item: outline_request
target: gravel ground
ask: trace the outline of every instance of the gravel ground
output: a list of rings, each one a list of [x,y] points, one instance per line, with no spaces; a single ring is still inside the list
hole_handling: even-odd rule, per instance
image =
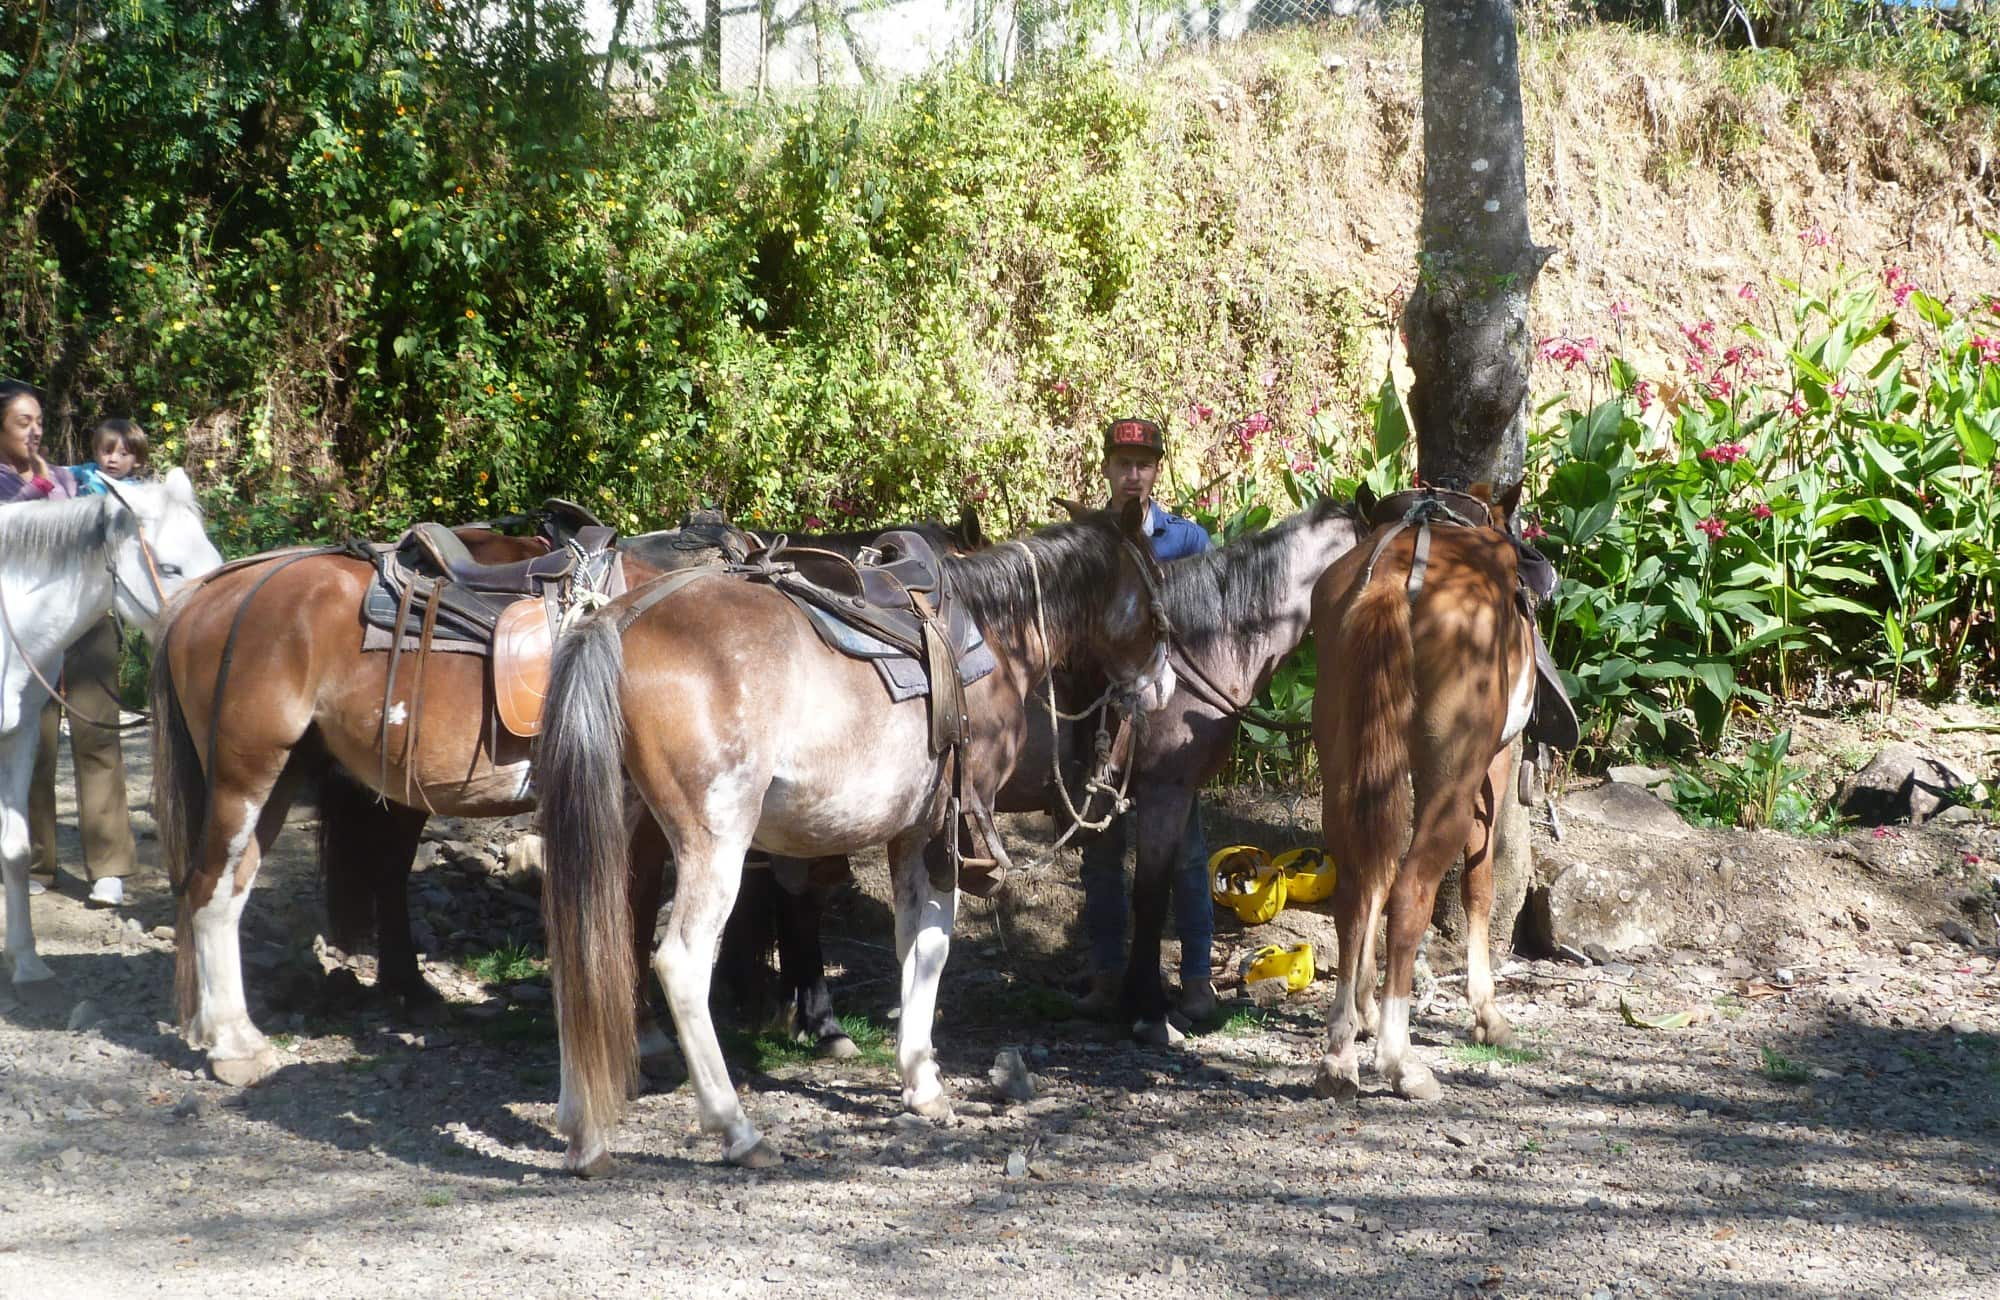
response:
[[[245,920],[253,1011],[294,1063],[246,1093],[216,1085],[167,1023],[172,952],[164,886],[146,878],[123,914],[85,911],[75,885],[34,905],[61,994],[24,1000],[0,984],[1,1296],[193,1296],[813,1294],[1261,1295],[1810,1296],[1907,1292],[1940,1297],[2000,1295],[2000,989],[1993,954],[1938,935],[1953,910],[1952,856],[2000,849],[2000,831],[1966,822],[1945,830],[1811,843],[1735,835],[1734,947],[1651,949],[1597,966],[1517,961],[1504,968],[1500,999],[1521,1034],[1515,1053],[1466,1048],[1464,1007],[1447,977],[1413,1028],[1447,1091],[1429,1106],[1372,1091],[1342,1108],[1310,1096],[1327,983],[1264,1011],[1237,1001],[1227,1022],[1175,1049],[1139,1049],[1071,1019],[1050,972],[1072,972],[1077,892],[1058,867],[1029,875],[1004,918],[971,902],[948,970],[938,1039],[959,1115],[942,1127],[897,1114],[893,1073],[878,1060],[816,1062],[739,1052],[751,1109],[791,1159],[757,1175],[720,1167],[685,1086],[639,1097],[618,1134],[619,1176],[591,1184],[564,1177],[553,1127],[556,1062],[541,979],[514,971],[489,984],[467,970],[467,957],[535,938],[531,895],[504,879],[473,830],[445,826],[418,879],[418,906],[452,1010],[427,1026],[376,1002],[312,936],[318,900],[304,832],[286,835]],[[837,1001],[885,1025],[894,988],[881,866],[870,863],[830,919]],[[1211,814],[1229,830],[1285,841],[1283,805],[1237,799]],[[985,1081],[998,1050],[1024,1053],[1039,1095],[1010,1106]],[[1636,1017],[1693,1012],[1693,1023],[1667,1030],[1629,1024]],[[1226,956],[1253,937],[1221,933]]]

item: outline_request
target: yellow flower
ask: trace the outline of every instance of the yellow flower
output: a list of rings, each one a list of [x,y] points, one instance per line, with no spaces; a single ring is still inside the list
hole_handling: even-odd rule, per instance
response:
[[[157,414],[165,414],[167,407],[164,401],[155,401],[151,407],[152,411]]]
[[[444,503],[441,495],[434,495],[432,499],[432,505],[441,507]]]

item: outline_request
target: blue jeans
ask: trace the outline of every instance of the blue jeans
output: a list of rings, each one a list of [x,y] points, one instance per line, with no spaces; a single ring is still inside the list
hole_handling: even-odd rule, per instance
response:
[[[1128,917],[1125,860],[1134,815],[1128,812],[1083,846],[1081,877],[1085,891],[1084,922],[1091,953],[1093,971],[1099,974],[1118,972],[1124,965]],[[1181,978],[1184,986],[1210,979],[1213,912],[1207,877],[1207,852],[1198,798],[1192,801],[1181,847],[1181,858],[1172,878],[1175,924],[1182,946]]]

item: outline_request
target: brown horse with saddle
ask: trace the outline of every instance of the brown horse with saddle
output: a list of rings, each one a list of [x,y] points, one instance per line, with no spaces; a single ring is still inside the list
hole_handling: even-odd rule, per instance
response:
[[[1378,1031],[1372,936],[1387,904],[1387,981],[1379,1021],[1376,1071],[1400,1096],[1429,1100],[1440,1093],[1434,1074],[1410,1055],[1409,1020],[1416,948],[1430,922],[1437,886],[1462,850],[1467,935],[1467,991],[1476,1042],[1505,1044],[1512,1032],[1495,1003],[1488,932],[1493,895],[1494,834],[1500,799],[1514,796],[1511,743],[1521,735],[1565,749],[1576,743],[1576,720],[1536,632],[1534,608],[1554,590],[1553,568],[1507,526],[1514,500],[1495,506],[1483,496],[1421,488],[1386,498],[1368,511],[1375,528],[1321,577],[1314,594],[1313,623],[1319,671],[1312,726],[1324,777],[1324,837],[1341,867],[1333,899],[1339,942],[1339,976],[1316,1086],[1323,1096],[1352,1097],[1360,1086],[1355,1040],[1361,1030]]]

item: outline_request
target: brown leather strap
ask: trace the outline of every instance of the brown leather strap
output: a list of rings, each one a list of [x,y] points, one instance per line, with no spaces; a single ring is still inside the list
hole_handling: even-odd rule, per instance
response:
[[[391,642],[386,673],[384,696],[378,732],[378,748],[379,764],[377,789],[386,793],[389,759],[389,737],[390,717],[394,701],[394,691],[402,650],[404,631],[415,594],[416,582],[412,580],[404,584],[391,633]]]
[[[703,567],[676,571],[661,575],[642,585],[630,604],[620,613],[616,629],[621,635],[651,608],[694,581],[706,577],[730,572],[725,569]]]
[[[444,584],[440,582],[431,587],[422,624],[404,740],[403,763],[405,770],[404,803],[413,807],[410,797],[413,788],[428,812],[435,814],[422,783],[415,779],[423,690]]]

